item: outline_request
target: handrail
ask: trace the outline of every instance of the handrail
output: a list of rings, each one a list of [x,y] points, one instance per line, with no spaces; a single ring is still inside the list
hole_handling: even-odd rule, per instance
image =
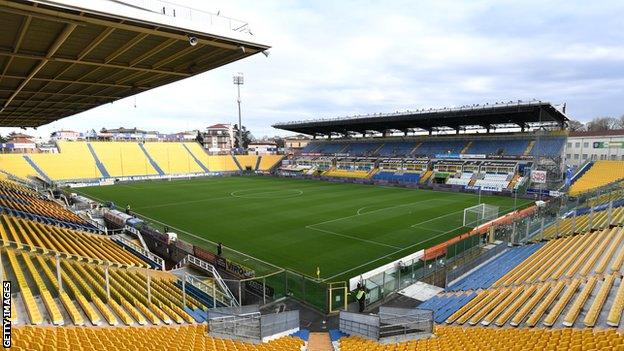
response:
[[[184,280],[186,284],[190,284],[201,290],[210,296],[214,299],[214,307],[216,307],[216,301],[220,301],[226,305],[233,307],[234,306],[238,306],[238,302],[233,298],[230,299],[229,296],[222,291],[221,290],[217,290],[216,285],[210,286],[197,277],[189,274],[184,274]]]
[[[122,236],[121,235],[117,235],[113,237],[112,236],[112,240],[117,241],[129,247],[143,255],[155,263],[164,271],[165,269],[165,261],[160,257],[154,254],[148,250],[146,250],[142,247],[136,245]]]
[[[233,31],[252,35],[248,22],[230,17],[224,16],[219,13],[214,13],[162,0],[124,0],[119,2],[147,11],[170,17],[181,18],[191,21],[200,21],[215,26],[223,27]]]
[[[186,263],[190,263],[212,275],[212,276],[226,297],[223,302],[230,302],[229,305],[239,306],[239,303],[225,283],[221,276],[213,265],[193,255],[189,254],[185,258],[177,264],[174,268],[175,269],[183,267]]]

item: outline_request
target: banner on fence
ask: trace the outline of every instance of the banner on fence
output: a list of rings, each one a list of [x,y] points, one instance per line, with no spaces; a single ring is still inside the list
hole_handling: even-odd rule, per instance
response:
[[[546,171],[538,170],[532,170],[530,176],[532,182],[538,184],[542,184],[546,183],[547,174]]]

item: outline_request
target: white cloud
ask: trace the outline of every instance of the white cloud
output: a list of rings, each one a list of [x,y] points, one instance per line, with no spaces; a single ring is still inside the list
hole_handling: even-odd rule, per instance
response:
[[[220,1],[210,2],[186,0],[181,2],[194,7],[249,21],[253,31],[273,46],[269,58],[258,55],[180,82],[137,95],[137,108],[132,97],[54,123],[41,129],[44,134],[61,127],[81,130],[123,126],[170,131],[201,128],[216,122],[237,122],[236,97],[231,75],[239,71],[244,72],[246,80],[242,90],[243,121],[256,136],[284,133],[269,127],[274,122],[289,120],[426,107],[435,107],[508,100],[537,98],[555,103],[568,102],[570,116],[586,120],[599,115],[619,115],[623,113],[620,102],[624,94],[624,39],[619,16],[624,8],[622,4],[610,2],[561,1],[548,3],[533,1],[511,2],[404,1],[386,2],[360,1]]]

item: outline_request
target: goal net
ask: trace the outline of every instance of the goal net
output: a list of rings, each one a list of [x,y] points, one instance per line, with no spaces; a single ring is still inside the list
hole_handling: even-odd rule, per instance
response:
[[[463,225],[466,227],[476,227],[491,220],[498,218],[499,208],[500,207],[486,204],[480,204],[478,205],[472,206],[464,209],[463,218]]]

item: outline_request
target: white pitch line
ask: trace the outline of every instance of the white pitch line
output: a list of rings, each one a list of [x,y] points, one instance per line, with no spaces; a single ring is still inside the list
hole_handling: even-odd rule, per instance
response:
[[[308,225],[309,226],[315,226],[319,225],[333,222],[362,215],[366,215],[389,209],[407,206],[426,202],[431,201],[442,200],[437,198],[433,198],[433,199],[422,200],[409,203],[392,206],[386,207],[371,211],[360,214],[359,213],[329,220],[312,224]]]
[[[459,229],[464,228],[463,224],[462,226],[458,227],[429,238],[413,244],[406,247],[373,260],[368,262],[349,269],[340,273],[339,273],[327,278],[324,278],[323,281],[328,281],[334,278],[368,265],[374,262],[379,261],[396,254],[403,251],[407,250],[417,245],[427,242],[431,240]],[[513,206],[509,207],[505,207],[505,211],[506,210],[514,207]]]
[[[365,206],[360,208],[356,211],[357,215],[361,215],[361,211],[370,206]]]
[[[461,226],[448,231],[447,231],[435,236],[421,241],[400,249],[394,252],[390,253],[378,258],[363,264],[351,268],[347,270],[327,278],[324,278],[323,281],[328,281],[334,278],[368,265],[372,264],[371,263],[379,261],[403,251],[407,250],[415,246],[429,241],[437,238],[441,236],[462,228],[464,226]]]
[[[382,243],[375,241],[361,238],[349,235],[337,233],[332,231],[316,228],[310,226],[306,226],[305,228],[318,231],[325,233],[343,237],[376,245],[388,247],[395,249],[400,249],[400,247]]]
[[[442,233],[445,231],[443,230],[434,229],[428,228],[422,228],[416,227],[417,229],[425,231],[429,231],[433,232]]]
[[[459,213],[465,210],[463,209],[461,210],[460,210],[443,215],[433,218],[420,222],[410,226],[410,228],[416,227],[429,222],[442,218],[449,216],[453,214]]]
[[[233,196],[229,195],[228,196],[212,198],[213,197],[194,200],[192,200],[175,202],[160,204],[148,206],[138,207],[135,209],[148,209],[166,207],[180,205],[197,203],[209,201],[228,199],[234,199],[238,198]]]
[[[145,215],[139,213],[135,211],[132,211],[139,216],[168,227],[180,232],[198,239],[216,246],[217,243],[205,238],[184,230],[160,221],[154,219]],[[228,251],[229,250],[246,258],[258,261],[268,266],[275,268],[279,270],[283,270],[285,269],[275,265],[253,256],[244,253],[236,250],[232,248],[228,247]],[[83,194],[83,195],[91,198],[103,203],[104,201],[94,196]],[[296,271],[291,269],[291,271]]]

